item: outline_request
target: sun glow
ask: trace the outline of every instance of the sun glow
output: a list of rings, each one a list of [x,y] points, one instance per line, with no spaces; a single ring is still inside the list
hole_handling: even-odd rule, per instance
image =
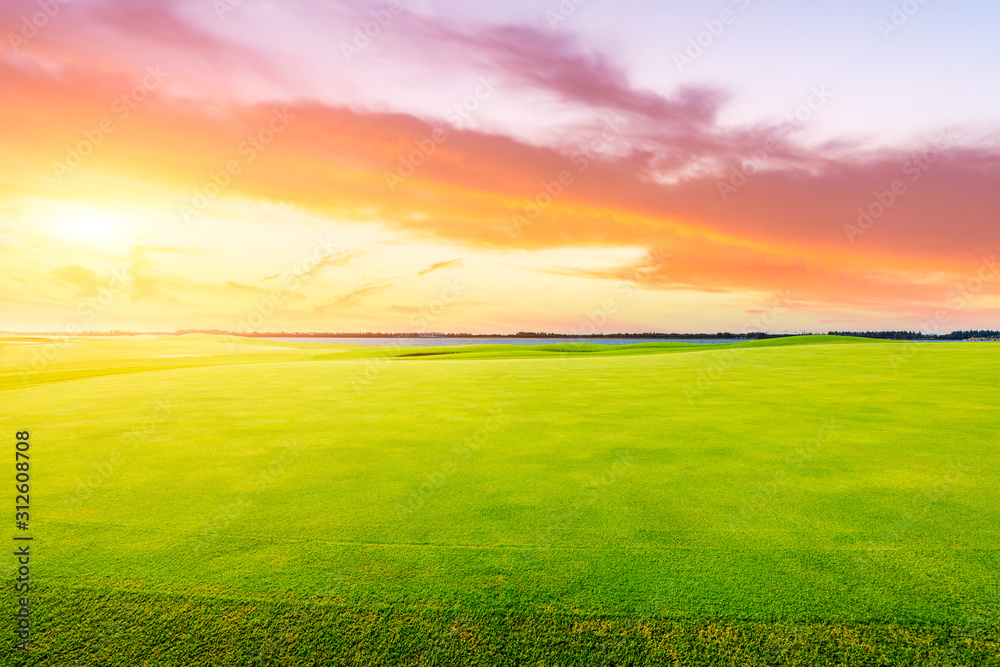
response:
[[[102,250],[119,250],[121,246],[127,245],[129,228],[127,217],[122,213],[91,204],[66,202],[49,209],[44,216],[55,235],[64,240]]]
[[[81,207],[72,214],[66,225],[69,237],[80,242],[96,245],[105,245],[116,238],[117,226],[116,216],[100,209],[89,207]]]

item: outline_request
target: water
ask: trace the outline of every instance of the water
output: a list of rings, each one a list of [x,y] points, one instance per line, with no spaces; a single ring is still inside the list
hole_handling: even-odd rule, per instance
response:
[[[736,342],[743,339],[672,339],[606,338],[593,339],[587,338],[428,338],[341,338],[305,337],[268,337],[269,340],[292,342],[309,342],[348,345],[420,347],[501,344],[516,345],[532,345],[570,343],[583,343],[615,345],[657,342],[675,342],[709,344]]]

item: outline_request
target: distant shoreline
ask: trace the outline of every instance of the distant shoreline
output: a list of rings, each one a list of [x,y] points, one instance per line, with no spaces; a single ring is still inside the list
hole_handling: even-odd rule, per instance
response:
[[[516,334],[476,334],[460,333],[456,334],[396,333],[340,333],[278,332],[248,333],[214,330],[181,330],[172,332],[143,332],[121,331],[99,332],[92,331],[82,332],[0,332],[0,336],[83,336],[102,337],[125,336],[175,336],[197,334],[271,339],[269,338],[402,338],[406,339],[471,338],[546,339],[696,339],[743,340],[785,337],[804,334],[765,334],[761,333],[743,334],[720,333],[713,334],[631,333],[597,334],[566,334],[544,333]]]
[[[171,332],[141,332],[113,330],[109,331],[59,332],[24,332],[0,331],[0,336],[116,337],[121,336],[176,336],[196,334],[269,339],[279,338],[308,340],[318,338],[371,339],[459,339],[604,340],[723,340],[734,341],[759,340],[809,335],[829,335],[903,341],[947,341],[1000,342],[1000,331],[988,330],[969,330],[937,335],[908,331],[829,332],[825,333],[788,333],[774,334],[762,332],[733,333],[729,332],[705,333],[621,333],[599,334],[572,334],[541,332],[520,332],[516,334],[472,334],[468,333],[420,332],[387,333],[377,332],[237,332],[218,330],[179,330]]]

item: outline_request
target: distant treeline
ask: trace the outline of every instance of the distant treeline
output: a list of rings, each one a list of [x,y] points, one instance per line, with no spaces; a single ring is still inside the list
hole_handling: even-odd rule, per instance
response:
[[[895,340],[964,340],[974,338],[995,338],[1000,337],[1000,331],[988,330],[969,330],[967,331],[954,331],[948,334],[934,335],[911,331],[893,331],[843,332],[831,331],[828,335],[848,336]]]
[[[178,330],[177,334],[197,333],[269,338],[399,338],[531,338],[576,339],[727,339],[739,340],[783,337],[783,335],[759,332],[743,333],[732,333],[728,332],[687,334],[654,332],[637,333],[587,334],[564,334],[549,332],[532,332],[524,331],[513,334],[432,333],[422,332],[383,333],[379,332],[259,332],[234,334],[230,332],[207,330]]]
[[[213,329],[206,330],[187,329],[171,332],[138,332],[121,330],[80,332],[73,334],[62,332],[24,332],[0,331],[0,334],[64,336],[68,335],[101,336],[166,335],[200,334],[268,338],[483,338],[620,339],[671,339],[686,340],[697,339],[720,340],[755,340],[812,334],[770,334],[762,332],[734,333],[728,332],[706,333],[667,333],[659,332],[592,334],[570,334],[522,331],[515,334],[494,334],[405,332],[399,333],[365,332],[259,332],[247,333]],[[828,335],[895,340],[947,340],[1000,339],[1000,330],[965,330],[939,335],[924,334],[914,331],[829,331]]]

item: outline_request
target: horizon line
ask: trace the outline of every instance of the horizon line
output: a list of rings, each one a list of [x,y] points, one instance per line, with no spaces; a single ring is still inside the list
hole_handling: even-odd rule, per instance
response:
[[[769,337],[813,336],[836,335],[843,336],[904,335],[939,338],[965,334],[988,334],[999,335],[1000,331],[993,329],[961,329],[946,333],[932,334],[911,330],[873,330],[810,332],[769,332],[761,331],[737,332],[641,332],[589,333],[585,334],[536,331],[520,331],[516,333],[423,332],[379,332],[373,331],[353,332],[311,331],[244,332],[216,329],[180,329],[173,331],[143,331],[112,329],[108,330],[66,331],[24,331],[0,330],[0,335],[75,336],[133,336],[142,335],[173,336],[195,334],[221,335],[254,338],[281,337],[337,337],[348,338],[371,337],[427,338],[609,338],[673,337],[690,338],[694,337],[751,339]]]

